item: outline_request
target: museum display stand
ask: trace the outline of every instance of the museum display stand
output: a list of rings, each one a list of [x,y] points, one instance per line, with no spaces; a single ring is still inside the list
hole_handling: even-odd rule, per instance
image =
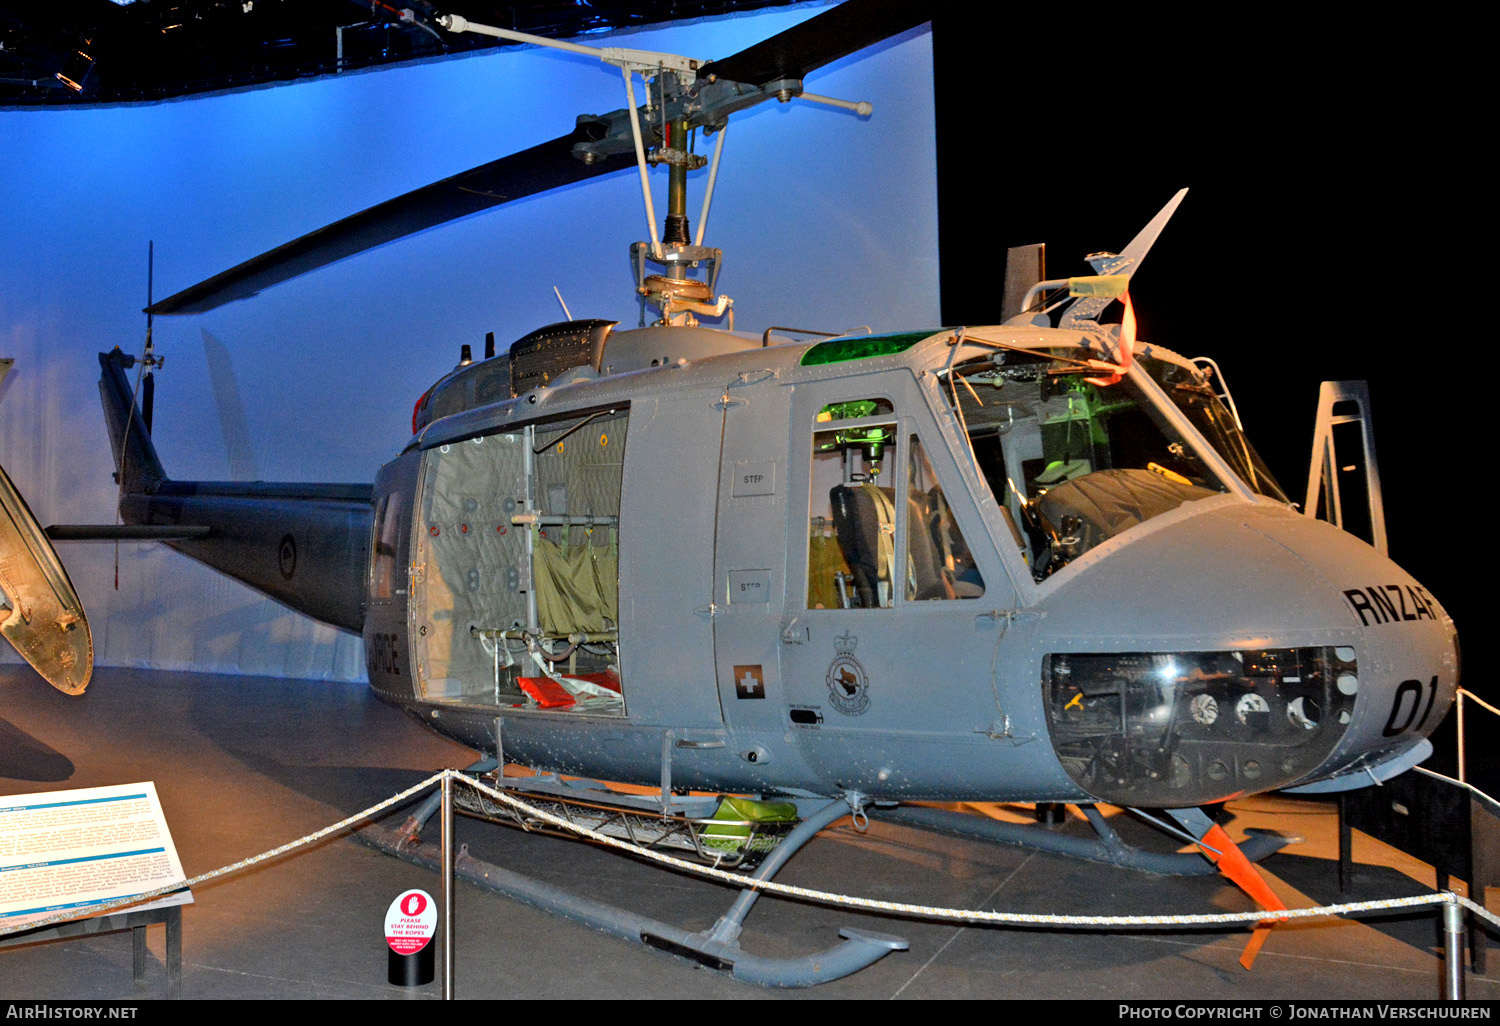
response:
[[[157,924],[165,924],[166,944],[165,962],[167,977],[168,998],[175,1000],[181,996],[182,972],[181,944],[182,936],[182,905],[172,905],[113,913],[12,934],[0,939],[0,948],[131,930],[133,951],[133,979],[138,981],[144,978],[147,958],[147,927]]]

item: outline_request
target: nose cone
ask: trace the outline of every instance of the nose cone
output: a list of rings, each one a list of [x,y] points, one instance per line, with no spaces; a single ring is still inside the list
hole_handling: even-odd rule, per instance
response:
[[[1278,510],[1266,510],[1264,516],[1246,520],[1246,526],[1292,552],[1326,583],[1357,633],[1358,697],[1352,721],[1335,752],[1306,781],[1324,778],[1359,765],[1370,765],[1432,733],[1444,718],[1457,692],[1460,668],[1456,625],[1432,595],[1401,567],[1360,540],[1325,523]]]
[[[1156,805],[1195,804],[1315,780],[1377,759],[1432,732],[1447,710],[1457,685],[1456,634],[1451,620],[1411,576],[1358,538],[1280,507],[1214,499],[1162,516],[1091,551],[1058,576],[1039,627],[1049,727],[1065,767],[1080,785],[1104,800]]]
[[[1372,573],[1383,580],[1394,572],[1409,578],[1386,559],[1351,535],[1279,507],[1209,500],[1202,511],[1186,505],[1175,515],[1148,522],[1092,551],[1067,569],[1076,572],[1046,601],[1048,625],[1070,635],[1157,635],[1254,644],[1273,635],[1355,631],[1360,622],[1341,592],[1340,583],[1366,580]]]

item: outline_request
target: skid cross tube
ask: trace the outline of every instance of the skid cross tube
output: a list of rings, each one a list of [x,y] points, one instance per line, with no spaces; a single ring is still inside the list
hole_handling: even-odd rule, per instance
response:
[[[401,837],[415,841],[426,824],[442,807],[444,792],[441,786],[419,805],[396,832]],[[475,776],[497,769],[498,763],[494,757],[484,757],[467,767],[463,772]]]
[[[861,804],[857,801],[847,803],[840,799],[833,799],[821,808],[804,818],[802,822],[776,846],[752,876],[757,881],[768,880],[804,845],[819,832],[840,819],[848,812],[858,813]],[[741,932],[745,917],[760,894],[759,890],[747,888],[740,894],[731,907],[704,935],[717,942],[734,943]]]

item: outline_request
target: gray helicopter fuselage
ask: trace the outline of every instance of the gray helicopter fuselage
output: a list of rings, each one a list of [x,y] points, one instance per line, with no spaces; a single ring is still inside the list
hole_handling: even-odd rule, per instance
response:
[[[363,628],[371,687],[436,730],[480,750],[553,771],[689,789],[807,794],[858,791],[874,799],[1098,800],[1172,808],[1343,775],[1409,753],[1440,721],[1458,683],[1453,623],[1418,583],[1372,547],[1247,486],[1137,363],[1128,388],[1213,486],[1149,462],[1150,471],[1126,468],[1106,412],[1087,422],[1088,401],[1115,394],[1081,385],[1038,415],[1023,400],[990,400],[1009,417],[986,436],[972,425],[980,392],[953,369],[1006,352],[1087,345],[1087,334],[1040,328],[973,329],[830,343],[761,345],[705,328],[653,328],[613,334],[598,372],[583,368],[520,395],[432,420],[379,475]],[[1067,518],[1046,549],[1016,526],[1025,493],[1088,489],[1090,480],[1136,489],[1167,481],[1180,497],[1077,549],[1081,517]],[[545,625],[562,558],[584,579],[593,625],[580,632]],[[1074,420],[1116,458],[1026,459],[1065,428],[1077,453]],[[544,669],[605,683],[593,696],[553,705],[533,690]],[[992,371],[994,390],[1048,388],[1045,368],[1006,379]],[[1010,489],[980,466],[979,446],[1010,462]],[[862,501],[885,509],[872,520],[849,512]]]

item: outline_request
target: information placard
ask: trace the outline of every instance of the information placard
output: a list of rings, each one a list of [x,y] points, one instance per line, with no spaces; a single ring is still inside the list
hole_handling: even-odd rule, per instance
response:
[[[76,909],[78,919],[90,915],[90,907],[186,881],[152,782],[0,797],[0,929],[12,928]],[[191,902],[191,894],[186,889],[154,899],[148,907]]]

